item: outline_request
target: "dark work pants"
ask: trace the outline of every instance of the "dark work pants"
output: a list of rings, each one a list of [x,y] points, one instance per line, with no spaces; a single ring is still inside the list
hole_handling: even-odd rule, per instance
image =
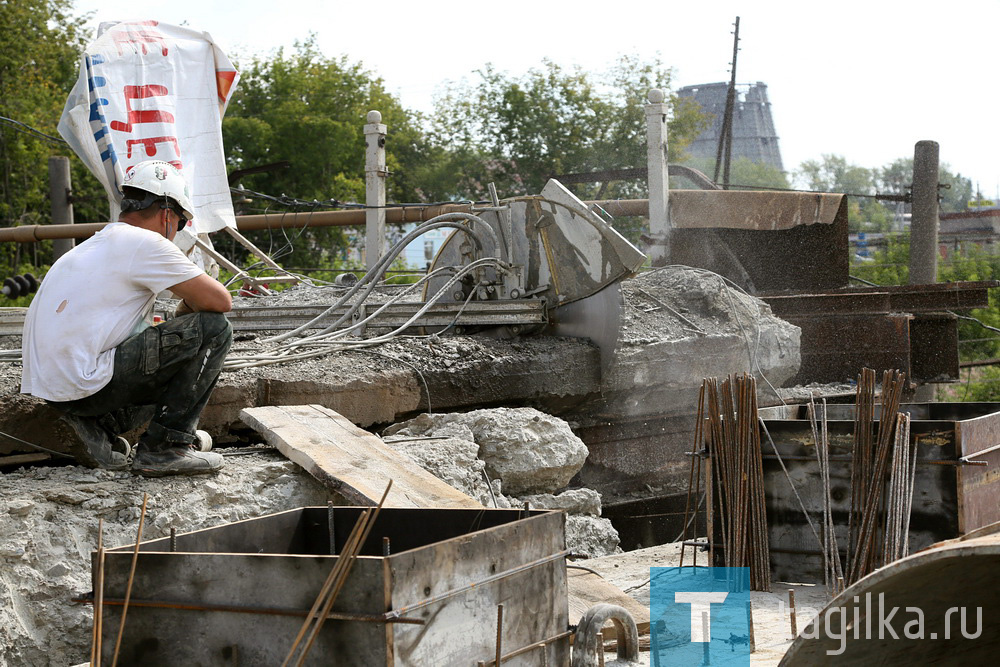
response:
[[[54,407],[79,417],[95,417],[104,428],[114,434],[125,433],[152,419],[139,441],[147,450],[158,451],[174,446],[193,443],[199,418],[215,386],[232,340],[232,327],[222,313],[198,312],[177,317],[147,329],[125,340],[116,348],[113,377],[109,384],[91,396],[68,402],[51,402]]]

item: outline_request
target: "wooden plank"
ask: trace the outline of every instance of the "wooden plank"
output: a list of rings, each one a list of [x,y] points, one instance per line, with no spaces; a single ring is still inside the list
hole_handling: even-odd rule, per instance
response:
[[[0,456],[0,466],[6,466],[19,465],[27,463],[33,463],[51,459],[51,455],[46,453],[33,453],[29,454],[23,454],[4,456]]]
[[[447,484],[422,468],[406,456],[391,449],[376,436],[361,429],[336,412],[320,405],[272,406],[243,409],[240,414],[242,421],[260,432],[268,442],[330,489],[344,496],[348,501],[363,505],[376,505],[389,480],[393,479],[393,486],[384,506],[391,507],[483,508],[479,502]]]
[[[640,603],[600,576],[583,570],[568,569],[569,610],[570,624],[578,623],[583,614],[594,605],[605,603],[620,606],[626,609],[635,621],[639,635],[649,634],[650,624],[650,612],[649,607]]]

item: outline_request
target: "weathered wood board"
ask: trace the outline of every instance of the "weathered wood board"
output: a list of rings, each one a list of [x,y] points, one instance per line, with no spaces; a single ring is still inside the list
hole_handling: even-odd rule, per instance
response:
[[[393,485],[385,504],[389,507],[482,508],[480,503],[426,471],[409,458],[385,445],[380,438],[356,426],[337,412],[319,405],[272,406],[243,409],[240,414],[242,421],[260,432],[268,442],[330,489],[359,505],[376,505],[391,478]]]
[[[578,623],[583,614],[594,605],[604,603],[620,606],[627,610],[635,621],[639,635],[649,634],[650,624],[650,611],[648,607],[638,602],[617,587],[596,574],[579,569],[569,569],[567,579],[569,594],[569,615],[571,623]],[[613,632],[606,631],[606,639],[613,639]]]

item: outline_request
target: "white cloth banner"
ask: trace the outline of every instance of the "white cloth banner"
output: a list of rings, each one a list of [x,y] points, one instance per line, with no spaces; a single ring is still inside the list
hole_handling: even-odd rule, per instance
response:
[[[240,76],[224,53],[214,44],[209,34],[155,21],[130,21],[101,24],[97,38],[83,53],[79,77],[67,101],[57,129],[108,191],[113,221],[118,218],[122,182],[126,168],[151,158],[167,161],[179,168],[190,186],[195,217],[177,240],[182,249],[194,243],[194,235],[236,226],[225,165],[220,122]]]

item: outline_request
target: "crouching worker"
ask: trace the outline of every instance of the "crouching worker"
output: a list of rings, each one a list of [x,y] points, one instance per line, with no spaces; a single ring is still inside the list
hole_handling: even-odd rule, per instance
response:
[[[232,300],[226,288],[190,261],[171,241],[193,214],[184,177],[173,165],[162,161],[146,161],[128,169],[123,186],[122,215],[113,223],[60,258],[47,273],[27,312],[22,341],[23,366],[21,391],[42,398],[63,413],[58,425],[75,445],[70,447],[82,464],[118,470],[128,468],[143,476],[213,473],[223,466],[223,456],[195,448],[197,423],[217,381],[232,338],[231,326],[223,313],[231,311]],[[182,299],[175,318],[151,327],[155,296],[166,288]],[[129,445],[119,436],[149,421],[129,462]]]

